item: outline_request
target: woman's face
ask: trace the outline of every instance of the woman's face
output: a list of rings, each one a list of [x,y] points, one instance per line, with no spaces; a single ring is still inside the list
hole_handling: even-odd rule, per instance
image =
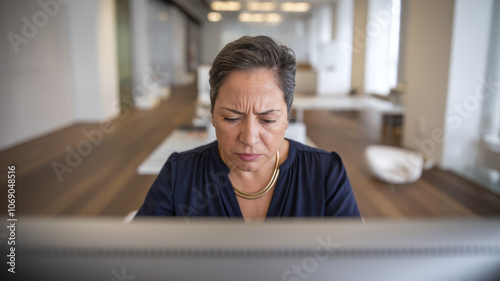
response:
[[[271,160],[274,167],[274,156],[284,140],[285,131],[288,126],[287,108],[283,92],[278,85],[272,70],[262,69],[247,71],[236,71],[230,74],[224,84],[219,88],[219,92],[215,102],[212,122],[215,128],[217,137],[224,159],[231,169],[235,167],[242,171],[255,172]]]

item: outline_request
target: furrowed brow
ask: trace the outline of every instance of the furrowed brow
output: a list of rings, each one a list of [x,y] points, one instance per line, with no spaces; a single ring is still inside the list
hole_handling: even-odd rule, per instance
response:
[[[240,112],[236,110],[224,107],[220,108],[226,110],[227,110],[233,113],[240,115],[244,115],[244,113],[242,112]]]
[[[260,116],[263,115],[267,115],[274,112],[281,112],[281,110],[277,109],[273,109],[258,113],[255,114]],[[223,109],[239,115],[244,115],[245,113],[237,111],[237,110],[232,109],[225,107],[220,108]]]
[[[258,115],[267,115],[274,112],[281,112],[281,110],[276,109],[272,109],[264,112],[258,113],[255,114]]]

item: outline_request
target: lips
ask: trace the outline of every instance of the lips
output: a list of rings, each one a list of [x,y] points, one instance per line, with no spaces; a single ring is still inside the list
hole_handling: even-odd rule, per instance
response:
[[[260,157],[260,154],[248,154],[244,153],[242,154],[237,154],[240,158],[241,160],[246,161],[253,161]]]

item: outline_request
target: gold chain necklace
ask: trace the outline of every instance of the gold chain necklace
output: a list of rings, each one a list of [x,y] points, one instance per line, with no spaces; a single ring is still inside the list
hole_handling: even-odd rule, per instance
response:
[[[278,178],[280,170],[279,169],[279,149],[276,154],[276,162],[274,171],[271,179],[267,186],[265,187],[260,191],[253,193],[247,193],[240,190],[236,187],[233,184],[232,186],[234,190],[236,195],[242,198],[251,200],[259,198],[263,196],[269,192],[275,184]],[[224,162],[224,160],[221,150],[219,145],[218,151],[221,157]]]

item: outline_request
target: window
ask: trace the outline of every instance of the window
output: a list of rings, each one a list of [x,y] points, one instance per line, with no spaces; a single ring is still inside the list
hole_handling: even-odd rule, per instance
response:
[[[401,0],[370,0],[368,6],[368,15],[366,29],[366,45],[365,68],[365,93],[372,94],[388,95],[391,88],[395,87],[397,83],[397,77],[399,50],[399,41],[401,6]]]

